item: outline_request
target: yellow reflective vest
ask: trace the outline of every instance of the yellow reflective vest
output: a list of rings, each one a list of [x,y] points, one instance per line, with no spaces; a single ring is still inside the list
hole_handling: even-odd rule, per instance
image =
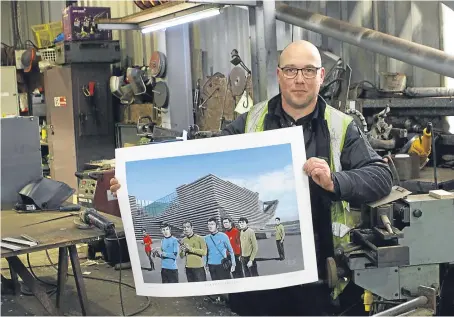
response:
[[[342,171],[340,159],[345,140],[346,132],[349,125],[354,118],[332,107],[327,104],[324,114],[325,119],[328,125],[330,136],[330,168],[332,172]],[[336,248],[343,244],[350,243],[350,238],[348,232],[345,228],[352,228],[359,224],[360,220],[360,214],[356,213],[350,212],[348,203],[344,201],[331,202],[331,214],[334,248]],[[264,101],[255,105],[250,109],[246,118],[245,129],[245,133],[258,132],[264,131],[264,125],[266,116],[268,112],[268,101]],[[340,282],[331,294],[335,299],[343,290],[349,281]]]

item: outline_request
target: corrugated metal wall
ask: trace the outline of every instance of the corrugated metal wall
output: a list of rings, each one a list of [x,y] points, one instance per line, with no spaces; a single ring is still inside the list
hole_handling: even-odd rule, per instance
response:
[[[440,1],[377,1],[365,0],[363,1],[288,1],[289,5],[296,6],[366,27],[374,29],[435,48],[441,48]],[[408,76],[408,84],[415,86],[440,86],[443,80],[440,75],[373,53],[352,45],[340,42],[334,39],[277,21],[277,38],[278,50],[282,49],[294,39],[306,39],[341,56],[353,69],[352,81],[368,80],[378,85],[378,74],[385,71],[402,72]],[[203,51],[203,67],[205,75],[217,72],[227,74],[233,66],[229,63],[231,50],[236,47],[247,66],[251,65],[248,14],[246,10],[236,7],[232,7],[225,10],[220,16],[192,23],[192,47]],[[162,32],[144,35],[137,31],[114,31],[114,38],[121,41],[124,57],[129,57],[134,64],[148,63],[151,53],[155,49],[165,51],[165,40]],[[112,8],[112,17],[120,17],[139,11],[132,1],[110,1],[80,0],[77,4],[87,6],[108,6]],[[43,11],[39,3],[28,2],[20,4],[25,8],[24,15],[28,12],[28,21],[23,23],[23,30],[29,31],[29,25],[40,23],[41,15],[30,14]],[[8,38],[8,33],[5,28],[10,22],[4,8],[8,10],[9,4],[2,1],[2,39]],[[61,6],[64,1],[52,1],[51,7]]]
[[[193,23],[193,45],[195,49],[200,49],[204,51],[203,60],[204,75],[210,75],[217,72],[227,75],[234,66],[230,62],[231,59],[230,54],[233,49],[237,49],[241,58],[246,65],[251,69],[251,59],[249,33],[249,25],[248,10],[237,7],[229,7],[224,10],[221,15],[211,18],[205,20],[201,20]]]
[[[358,25],[377,30],[432,47],[437,48],[441,47],[440,5],[439,1],[377,1],[366,0],[362,1],[287,1],[289,5],[303,8]],[[300,39],[306,39],[341,56],[353,68],[352,81],[368,80],[379,85],[379,72],[404,72],[407,76],[408,85],[419,86],[440,86],[442,82],[442,76],[404,63],[331,38],[277,21],[277,35],[278,51],[282,49],[293,40]],[[192,47],[204,51],[203,66],[205,75],[217,72],[227,74],[233,66],[230,62],[230,53],[232,49],[236,48],[246,64],[251,65],[250,50],[248,12],[244,9],[236,7],[229,7],[220,16],[196,22],[192,26],[193,33]],[[135,63],[141,63],[143,59],[147,62],[154,47],[160,49],[158,44],[157,35],[148,35],[142,36],[138,31],[116,31],[128,56],[132,57]],[[88,0],[80,1],[80,5],[103,6],[109,4],[112,8],[112,17],[118,17],[137,12],[138,8],[130,1],[98,1]]]
[[[24,44],[27,39],[35,42],[35,40],[31,26],[61,20],[62,12],[64,8],[64,1],[18,1],[18,21],[19,31],[22,43]],[[13,44],[12,24],[11,1],[1,1],[1,41],[9,46]]]

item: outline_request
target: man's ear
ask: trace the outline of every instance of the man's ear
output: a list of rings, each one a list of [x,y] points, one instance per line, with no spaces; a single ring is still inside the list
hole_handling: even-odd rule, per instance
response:
[[[322,84],[324,82],[325,76],[325,69],[323,66],[320,70],[320,74],[321,78],[320,76],[321,80],[320,83]]]

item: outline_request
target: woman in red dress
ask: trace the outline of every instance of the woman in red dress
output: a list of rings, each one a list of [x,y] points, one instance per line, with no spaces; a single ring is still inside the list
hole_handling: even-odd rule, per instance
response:
[[[154,263],[151,256],[152,248],[152,241],[151,236],[147,233],[145,229],[142,230],[143,234],[143,243],[145,246],[145,252],[149,258],[151,270],[155,270]]]

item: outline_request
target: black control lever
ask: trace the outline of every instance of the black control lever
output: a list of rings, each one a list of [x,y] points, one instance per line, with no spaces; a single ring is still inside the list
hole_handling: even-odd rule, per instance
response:
[[[84,179],[84,173],[82,172],[75,172],[75,176],[80,179],[82,179],[80,180]]]

